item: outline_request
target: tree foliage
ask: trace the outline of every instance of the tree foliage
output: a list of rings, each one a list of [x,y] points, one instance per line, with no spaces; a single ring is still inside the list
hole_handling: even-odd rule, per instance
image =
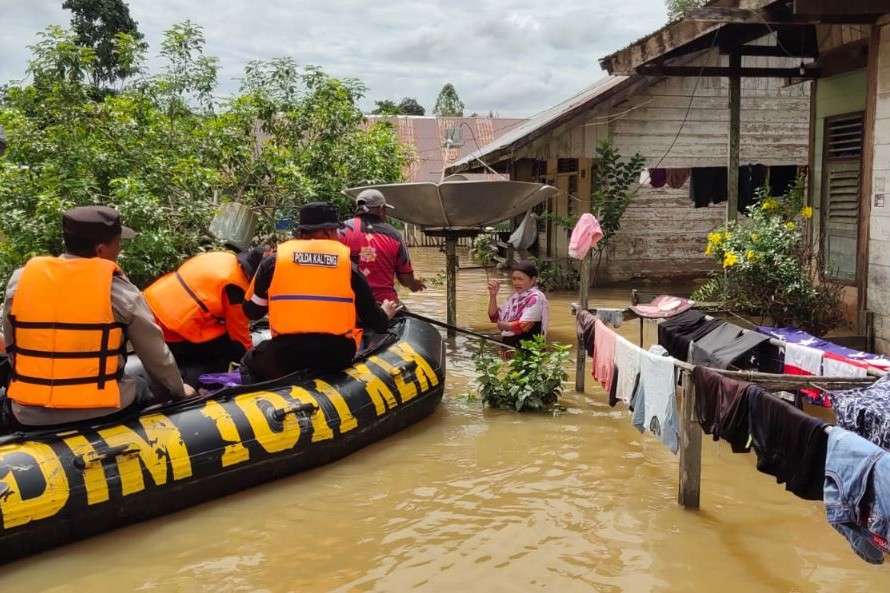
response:
[[[461,101],[454,86],[450,83],[446,83],[441,90],[437,98],[434,109],[434,114],[438,116],[449,117],[463,117],[464,105]]]
[[[692,10],[705,6],[710,0],[666,0],[666,4],[669,20],[676,20],[683,17],[687,13]]]
[[[415,99],[410,97],[404,97],[398,105],[399,113],[405,115],[424,116],[426,112],[425,108]]]
[[[398,104],[394,101],[390,99],[375,101],[375,108],[371,113],[375,115],[389,116],[408,115],[421,116],[425,115],[425,110],[414,98],[404,97]]]
[[[76,42],[78,46],[91,49],[95,55],[95,63],[92,69],[92,80],[94,88],[99,91],[101,84],[111,85],[119,80],[125,79],[137,73],[137,63],[121,54],[121,35],[126,35],[132,45],[131,49],[145,50],[146,45],[142,42],[143,36],[138,30],[137,23],[131,17],[127,3],[122,0],[64,0],[62,7],[72,12],[71,27],[76,36]]]
[[[137,284],[143,285],[212,243],[207,226],[220,204],[234,199],[254,208],[261,216],[262,231],[271,231],[276,219],[292,216],[301,204],[315,199],[336,202],[346,215],[350,206],[340,190],[353,185],[399,181],[405,154],[391,125],[367,125],[357,104],[365,89],[358,81],[334,79],[315,67],[301,68],[288,58],[252,63],[246,68],[240,93],[223,100],[215,99],[217,60],[205,55],[201,28],[184,22],[167,32],[161,45],[161,71],[124,86],[120,92],[96,99],[90,82],[100,66],[94,49],[79,45],[75,33],[57,27],[48,29],[31,49],[30,84],[9,85],[0,104],[0,123],[8,135],[8,150],[0,159],[0,276],[5,277],[30,256],[61,251],[60,212],[75,205],[106,204],[117,207],[139,236],[127,244],[120,264]],[[143,68],[143,52],[131,51],[125,55],[127,68]]]

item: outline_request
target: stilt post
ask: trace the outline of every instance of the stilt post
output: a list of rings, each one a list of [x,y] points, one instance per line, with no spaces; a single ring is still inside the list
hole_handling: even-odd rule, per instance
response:
[[[729,101],[730,121],[728,154],[727,189],[728,201],[727,199],[726,223],[737,221],[739,198],[740,138],[741,134],[741,76],[729,76]],[[740,68],[743,60],[739,49],[730,54],[730,68]]]
[[[446,288],[447,310],[447,323],[451,326],[457,326],[457,309],[456,292],[458,261],[456,249],[458,238],[457,234],[446,233],[445,237],[446,257]],[[455,330],[449,328],[446,335],[450,338],[454,338],[456,334]]]
[[[681,418],[679,430],[679,463],[680,469],[678,499],[678,503],[687,508],[699,509],[700,503],[701,464],[702,432],[695,418],[695,399],[696,395],[691,373],[686,370],[681,370],[681,382],[682,396],[680,414]]]
[[[588,309],[589,303],[589,294],[590,276],[592,261],[592,251],[581,261],[579,305],[578,311],[584,311]],[[586,349],[583,335],[578,335],[577,342],[576,371],[575,389],[579,392],[583,392],[585,388],[586,372]]]

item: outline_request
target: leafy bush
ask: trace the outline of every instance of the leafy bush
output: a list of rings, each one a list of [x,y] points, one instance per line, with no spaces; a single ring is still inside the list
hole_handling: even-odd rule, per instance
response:
[[[769,196],[761,189],[761,202],[749,208],[749,219],[725,226],[709,234],[706,253],[720,263],[723,271],[714,274],[692,297],[696,299],[720,302],[728,309],[771,319],[773,324],[795,326],[821,336],[842,321],[841,298],[842,285],[826,278],[820,255],[814,253],[806,237],[806,227],[812,215],[812,208],[804,206],[805,181],[801,176],[787,196],[779,198]]]
[[[204,38],[200,27],[186,21],[166,33],[160,49],[162,68],[158,74],[132,78],[124,88],[97,99],[91,82],[99,65],[94,50],[79,46],[73,32],[51,26],[33,47],[28,81],[10,84],[0,96],[0,122],[8,135],[8,149],[0,159],[0,279],[33,255],[61,251],[60,212],[76,205],[105,204],[119,208],[126,223],[141,233],[127,245],[120,264],[135,283],[142,286],[213,243],[206,230],[218,206],[234,199],[254,208],[261,216],[260,233],[270,233],[276,219],[293,215],[301,204],[315,199],[336,202],[345,216],[352,207],[340,190],[365,182],[398,182],[406,156],[391,125],[367,125],[357,104],[365,89],[356,81],[335,79],[314,68],[298,68],[289,58],[249,64],[240,94],[223,100],[215,99],[217,61],[204,54]],[[129,71],[142,72],[146,63],[142,46],[125,34],[117,36],[119,62]]]
[[[540,259],[532,258],[538,268],[539,273],[538,280],[538,285],[543,291],[548,292],[556,290],[576,290],[580,285],[580,272],[567,260],[558,260]]]
[[[495,258],[498,254],[497,239],[495,235],[487,233],[483,233],[474,238],[470,251],[471,257],[485,267],[490,266],[495,260]]]
[[[477,382],[483,403],[497,409],[512,409],[518,411],[541,411],[553,407],[557,402],[567,376],[564,366],[568,362],[570,345],[548,344],[544,336],[536,336],[534,340],[524,341],[513,358],[505,362],[497,355],[483,345],[473,358],[478,377]]]

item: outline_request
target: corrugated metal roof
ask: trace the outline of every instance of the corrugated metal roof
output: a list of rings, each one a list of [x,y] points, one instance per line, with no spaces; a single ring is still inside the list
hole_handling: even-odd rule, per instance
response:
[[[469,164],[480,157],[485,161],[485,157],[501,150],[522,145],[529,136],[537,132],[542,132],[555,125],[561,120],[577,111],[589,108],[618,88],[633,77],[621,76],[606,76],[565,101],[540,113],[502,135],[492,142],[458,160],[451,165],[452,170]]]
[[[388,121],[396,127],[401,142],[414,148],[415,157],[405,170],[405,178],[410,182],[431,182],[438,183],[441,179],[445,168],[450,167],[453,163],[521,125],[527,120],[510,118],[412,116],[366,116],[369,122]],[[446,142],[450,129],[459,129],[461,141],[459,146],[448,146]]]

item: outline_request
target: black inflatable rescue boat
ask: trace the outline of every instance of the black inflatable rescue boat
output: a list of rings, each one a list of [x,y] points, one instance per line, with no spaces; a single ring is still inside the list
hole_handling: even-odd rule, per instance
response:
[[[56,431],[21,433],[0,437],[0,563],[134,522],[167,513],[340,458],[411,425],[430,414],[441,400],[444,391],[445,355],[440,333],[430,325],[413,319],[400,319],[358,362],[344,372],[312,378],[296,376],[264,384],[226,389],[212,395],[115,420],[95,421]]]

